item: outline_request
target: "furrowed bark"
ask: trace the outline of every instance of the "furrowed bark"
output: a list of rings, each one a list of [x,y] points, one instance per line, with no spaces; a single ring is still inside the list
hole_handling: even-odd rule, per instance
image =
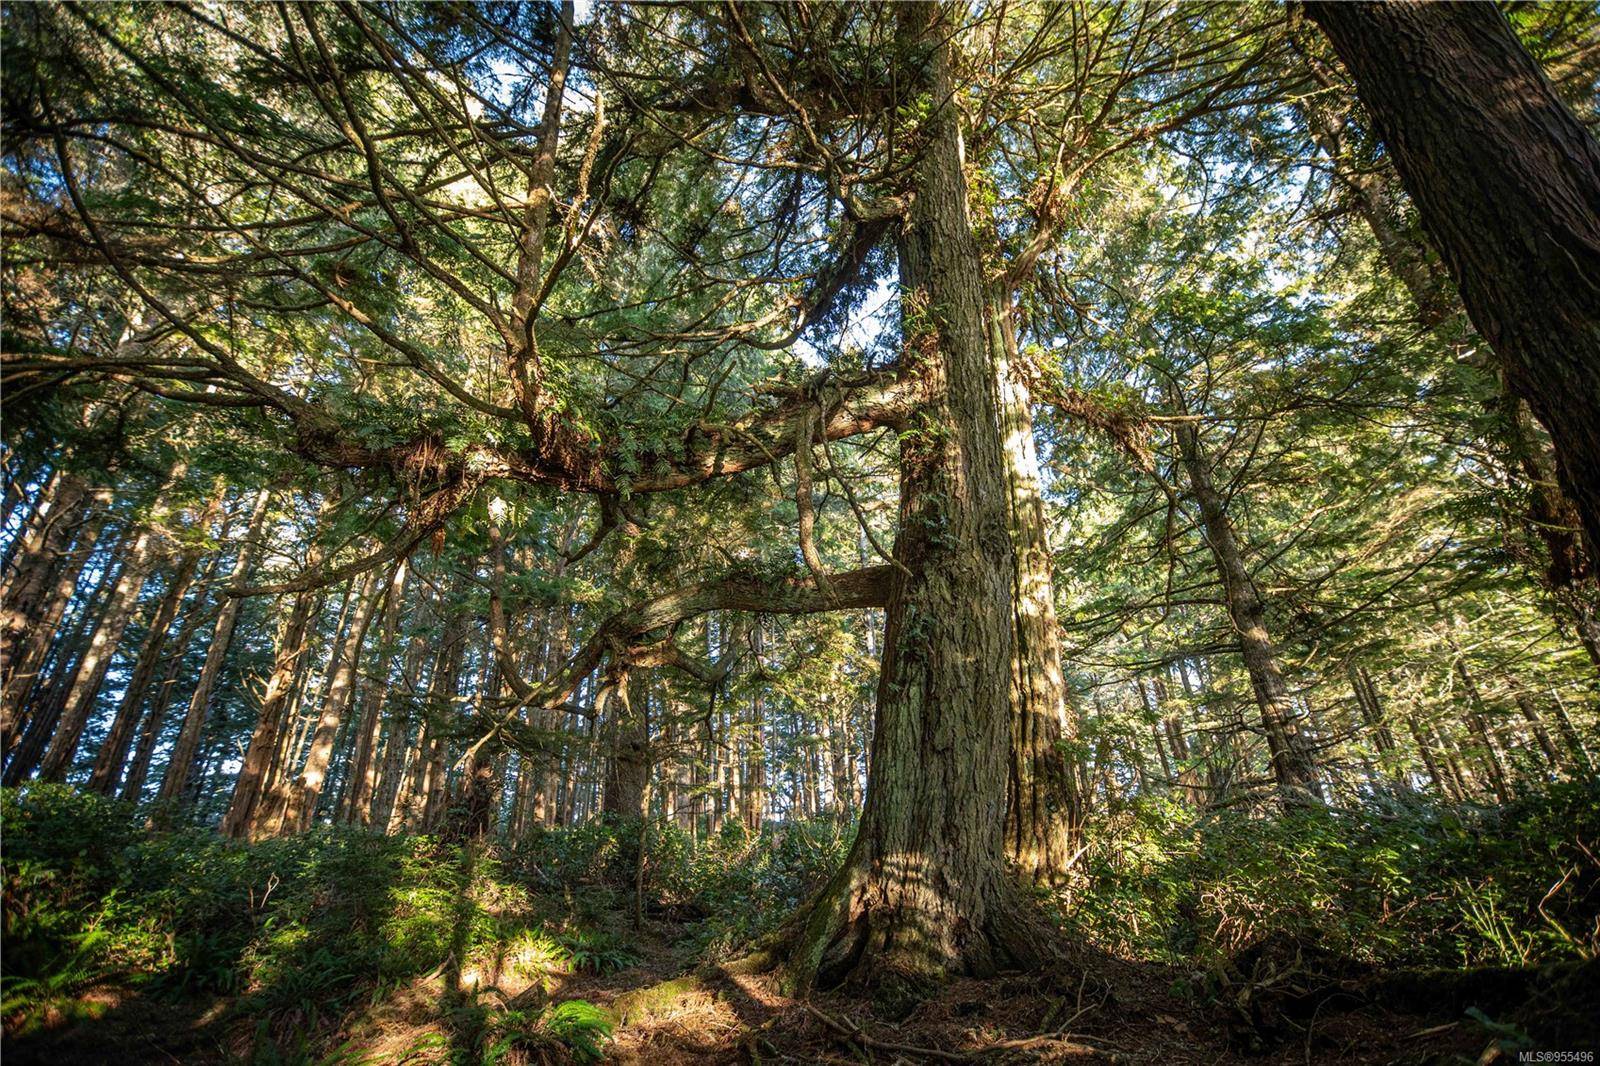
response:
[[[1322,28],[1350,74],[1438,253],[1445,263],[1476,329],[1501,357],[1509,383],[1549,429],[1559,461],[1562,485],[1582,516],[1592,558],[1600,541],[1600,280],[1600,145],[1567,107],[1496,5],[1407,2],[1307,3],[1306,14]]]
[[[805,912],[786,956],[787,980],[796,987],[829,986],[855,977],[876,983],[895,999],[948,975],[1040,962],[1044,941],[1035,937],[1005,866],[1004,831],[1013,626],[1009,604],[1013,571],[993,358],[983,322],[983,283],[967,205],[959,116],[952,100],[951,59],[937,6],[905,5],[899,15],[924,54],[932,109],[915,178],[916,196],[901,251],[905,356],[931,388],[932,404],[901,438],[901,510],[891,582],[868,791],[857,838],[843,866]]]
[[[1011,692],[1011,739],[1007,791],[1006,842],[1009,857],[1025,881],[1049,886],[1063,882],[1081,833],[1084,802],[1062,745],[1077,739],[1077,713],[1070,701],[1062,670],[1060,636],[1055,610],[1052,562],[1046,527],[1038,454],[1034,439],[1030,392],[1021,372],[1011,309],[1000,294],[992,294],[987,310],[994,359],[1005,468],[1008,529],[1014,547],[1011,601],[1013,640]]]

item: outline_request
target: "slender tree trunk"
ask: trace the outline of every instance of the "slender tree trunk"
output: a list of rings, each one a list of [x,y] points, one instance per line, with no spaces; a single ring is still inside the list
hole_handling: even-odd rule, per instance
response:
[[[316,672],[313,666],[327,604],[326,593],[318,593],[311,602],[309,618],[299,654],[287,683],[282,689],[284,696],[277,714],[264,720],[258,716],[256,731],[263,731],[263,720],[267,722],[262,740],[271,742],[263,748],[262,771],[256,781],[256,797],[244,831],[251,836],[263,835],[266,827],[280,824],[285,796],[281,786],[286,767],[297,765],[311,730],[312,717],[302,713],[307,706],[319,706],[327,691],[327,682],[335,661],[330,659],[328,667],[321,671],[321,682],[313,692],[311,679]],[[330,641],[336,644],[344,632],[353,582],[345,582]],[[285,647],[280,639],[279,650]]]
[[[145,699],[153,682],[170,629],[185,598],[200,561],[200,553],[191,549],[181,555],[169,577],[168,585],[149,626],[147,636],[122,697],[110,730],[99,751],[89,782],[90,789],[110,796],[116,789],[129,753]]]
[[[447,619],[428,691],[423,727],[419,739],[420,748],[414,771],[407,785],[407,801],[403,814],[405,828],[412,832],[432,830],[441,808],[446,780],[449,737],[456,715],[456,701],[459,691],[459,677],[465,646],[465,616],[457,612]]]
[[[126,559],[120,576],[99,616],[63,714],[40,766],[40,776],[46,780],[62,781],[71,766],[107,673],[125,630],[134,617],[144,585],[156,561],[158,538],[151,529],[141,529],[126,550]]]
[[[1589,754],[1571,720],[1558,690],[1551,691],[1558,730],[1573,760],[1573,765],[1588,777],[1594,776],[1595,770]]]
[[[208,573],[200,583],[201,591],[193,598],[177,635],[169,644],[171,651],[167,656],[164,673],[155,686],[150,709],[144,718],[122,786],[121,798],[128,801],[141,800],[155,749],[166,724],[167,712],[175,695],[189,649],[203,623],[210,620],[204,607],[207,599],[204,589],[215,575],[218,563],[214,561],[208,565]]]
[[[398,830],[397,812],[401,809],[405,785],[417,744],[412,741],[415,710],[422,691],[432,643],[428,635],[434,610],[429,585],[424,583],[419,590],[419,605],[416,615],[419,620],[409,640],[402,672],[403,691],[388,717],[383,759],[372,796],[368,824],[381,831],[392,834]]]
[[[1335,179],[1348,193],[1349,203],[1374,237],[1380,257],[1417,306],[1419,325],[1440,333],[1440,339],[1452,345],[1459,337],[1450,336],[1444,325],[1463,313],[1452,284],[1422,238],[1402,228],[1402,196],[1391,170],[1380,160],[1352,158],[1351,133],[1348,112],[1353,102],[1350,87],[1323,65],[1313,63],[1322,91],[1305,99],[1300,105],[1313,141],[1329,158]]]
[[[1452,636],[1448,640],[1454,654],[1454,666],[1468,700],[1465,718],[1482,746],[1485,763],[1489,771],[1490,782],[1496,797],[1501,803],[1509,803],[1512,797],[1504,767],[1487,724],[1487,711],[1477,686],[1467,667],[1465,659]]]
[[[1322,28],[1343,61],[1478,331],[1500,355],[1510,384],[1552,433],[1564,488],[1581,513],[1592,555],[1600,540],[1600,281],[1600,146],[1563,102],[1497,6],[1485,4],[1370,3],[1307,3],[1306,14]]]
[[[1351,662],[1348,667],[1348,673],[1362,719],[1373,739],[1379,755],[1379,761],[1393,786],[1402,790],[1408,790],[1409,786],[1399,762],[1399,754],[1393,733],[1386,719],[1381,697],[1368,671]]]
[[[194,757],[198,749],[212,694],[221,675],[244,600],[223,590],[225,599],[217,617],[201,674],[191,698],[158,792],[157,802],[174,803],[183,794]],[[262,547],[261,540],[271,495],[266,489],[256,494],[246,535],[230,575],[230,584],[235,584],[252,572]]]
[[[7,675],[18,660],[18,651],[45,611],[48,595],[52,586],[51,577],[88,513],[90,490],[82,480],[73,476],[62,476],[54,482],[45,499],[50,505],[33,529],[24,535],[13,567],[0,586],[0,658],[6,665]]]
[[[1464,770],[1460,748],[1449,734],[1435,724],[1431,731],[1433,747],[1442,755],[1444,768],[1454,784],[1456,794],[1462,803],[1471,800],[1479,793],[1475,779]]]
[[[19,511],[23,512],[14,534],[0,553],[0,594],[6,590],[12,573],[12,567],[25,545],[48,514],[50,502],[62,475],[59,462],[52,467],[48,476],[39,485],[38,491],[31,500],[27,498],[26,487],[50,464],[42,463],[30,470],[20,469],[6,481],[7,519],[0,529],[9,528]]]
[[[502,789],[496,771],[499,752],[498,737],[491,734],[474,738],[463,759],[459,798],[447,822],[444,834],[446,839],[477,841],[493,832]],[[492,653],[486,648],[484,674],[480,688],[479,701],[499,699],[504,693],[504,679],[492,668]]]
[[[279,832],[298,833],[310,828],[328,771],[340,725],[346,716],[355,686],[357,671],[368,627],[384,590],[376,571],[369,571],[363,579],[356,600],[355,614],[346,637],[337,650],[328,688],[302,769],[296,778],[285,782],[283,812]]]
[[[53,652],[53,662],[48,682],[35,688],[27,718],[28,724],[6,765],[3,781],[8,786],[18,785],[36,770],[53,735],[80,670],[90,628],[98,617],[100,608],[119,578],[120,573],[114,559],[108,559],[101,571],[101,577],[94,590],[84,600],[68,632],[57,638]]]
[[[351,763],[349,782],[342,807],[342,821],[367,826],[375,776],[376,761],[374,757],[382,723],[381,712],[389,691],[389,678],[395,651],[399,617],[404,598],[408,574],[407,561],[402,559],[395,566],[388,582],[373,676],[363,685],[360,717],[357,727],[356,744]]]
[[[751,830],[759,832],[764,821],[767,798],[766,738],[767,730],[765,699],[758,689],[751,694],[745,733],[745,747],[743,755],[743,807],[740,820]],[[751,630],[752,645],[759,669],[761,656],[765,654],[765,628],[758,620]]]
[[[1562,768],[1564,762],[1544,724],[1543,720],[1530,694],[1518,687],[1515,697],[1519,709],[1529,724],[1537,742],[1551,770],[1558,771]]]
[[[106,522],[105,512],[95,507],[79,522],[77,535],[70,549],[53,569],[51,583],[37,617],[7,654],[5,660],[5,680],[0,689],[0,743],[9,751],[17,733],[25,723],[19,720],[20,713],[26,711],[38,675],[48,656],[52,641],[66,616],[84,571],[92,559]]]
[[[1436,759],[1433,747],[1426,738],[1413,715],[1408,714],[1403,717],[1420,757],[1437,793],[1447,801],[1458,802],[1463,798],[1455,792],[1452,781],[1442,772]]]
[[[1200,510],[1206,537],[1219,571],[1230,616],[1259,707],[1280,799],[1288,807],[1321,798],[1316,766],[1296,730],[1291,700],[1265,620],[1266,610],[1246,566],[1222,495],[1215,487],[1210,461],[1203,449],[1195,426],[1180,422],[1174,432],[1193,496]]]

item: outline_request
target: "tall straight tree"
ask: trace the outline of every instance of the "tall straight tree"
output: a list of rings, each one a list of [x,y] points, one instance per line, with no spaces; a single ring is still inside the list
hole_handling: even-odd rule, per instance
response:
[[[1247,566],[1221,490],[1216,486],[1212,464],[1194,424],[1182,421],[1174,429],[1179,455],[1221,580],[1230,621],[1256,697],[1270,754],[1272,773],[1284,805],[1299,805],[1321,796],[1316,769],[1301,732],[1296,728],[1294,707],[1267,623],[1266,608]]]
[[[154,680],[163,651],[167,646],[167,636],[199,567],[203,551],[197,547],[189,547],[180,552],[170,569],[161,599],[147,629],[145,640],[124,689],[110,729],[97,755],[90,779],[90,788],[109,796],[116,788],[133,742],[144,701]],[[200,516],[199,526],[203,530],[208,528],[222,502],[222,494],[218,493]]]
[[[224,590],[225,599],[218,614],[200,677],[194,690],[159,789],[158,798],[163,802],[174,802],[183,794],[194,757],[198,749],[212,693],[220,677],[244,600]],[[261,539],[272,494],[263,488],[254,497],[248,528],[229,576],[236,583],[252,572],[262,547]]]

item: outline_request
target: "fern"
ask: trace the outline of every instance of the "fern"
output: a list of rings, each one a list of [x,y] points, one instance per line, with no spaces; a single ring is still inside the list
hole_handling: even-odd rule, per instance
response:
[[[594,1063],[600,1061],[613,1030],[612,1018],[604,1010],[584,1000],[572,1000],[547,1007],[535,1019],[521,1011],[510,1011],[500,1016],[493,1025],[490,1037],[485,1043],[482,1059],[484,1066],[494,1066],[514,1060],[514,1052],[537,1057],[540,1052],[561,1049],[577,1063]]]
[[[593,1004],[583,1000],[570,1000],[557,1005],[547,1010],[541,1022],[542,1029],[568,1048],[580,1062],[596,1062],[601,1058],[604,1044],[612,1037],[613,1023],[608,1013]]]
[[[574,931],[557,936],[557,940],[569,952],[571,968],[575,971],[587,970],[597,975],[619,971],[638,964],[642,960],[639,955],[621,944],[608,934]]]

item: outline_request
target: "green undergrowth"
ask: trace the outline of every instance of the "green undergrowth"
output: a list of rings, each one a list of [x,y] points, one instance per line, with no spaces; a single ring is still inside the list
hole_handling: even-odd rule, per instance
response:
[[[434,976],[458,990],[440,998],[442,1059],[457,1062],[593,1061],[611,1031],[608,1017],[580,999],[558,1003],[560,988],[574,974],[619,968],[633,961],[618,936],[577,922],[532,893],[489,849],[463,850],[426,837],[387,838],[356,830],[320,830],[296,837],[240,845],[198,828],[147,833],[132,809],[61,786],[31,785],[0,794],[4,833],[3,928],[4,941],[3,1008],[7,1038],[21,1038],[78,1015],[74,1004],[95,985],[114,984],[151,997],[225,996],[231,1031],[246,1034],[246,1057],[263,1062],[338,1062],[337,1034],[399,987]],[[506,991],[517,993],[515,1009],[503,1009]]]
[[[678,826],[655,822],[647,827],[643,884],[647,912],[683,923],[685,951],[714,962],[731,956],[790,916],[842,863],[855,831],[852,823],[821,819],[809,822],[767,825],[759,834],[731,821],[718,833],[694,841]],[[530,882],[566,896],[589,917],[633,909],[639,848],[638,820],[595,821],[569,830],[538,830],[506,852],[506,863],[524,871]]]
[[[297,837],[240,845],[203,829],[148,830],[135,810],[59,785],[0,792],[4,834],[4,1017],[8,1039],[103,1012],[85,993],[100,983],[173,1000],[220,996],[234,1053],[263,1063],[365,1062],[361,1023],[401,989],[438,988],[437,1027],[417,1038],[414,1061],[493,1063],[589,1061],[601,1055],[616,1017],[580,999],[574,986],[646,964],[651,950],[630,921],[641,907],[657,935],[677,942],[655,972],[612,985],[640,989],[695,965],[735,956],[790,915],[843,861],[854,828],[828,820],[746,831],[735,824],[696,842],[670,824],[647,827],[641,878],[639,822],[602,822],[464,849],[427,837],[383,837],[360,831],[323,829]],[[1073,887],[1053,900],[1070,937],[1112,954],[1211,975],[1268,950],[1348,961],[1384,970],[1519,967],[1594,960],[1600,932],[1600,789],[1568,782],[1497,809],[1443,808],[1413,797],[1274,817],[1240,808],[1201,815],[1179,804],[1143,799],[1094,816]],[[637,995],[615,1006],[649,1013]]]
[[[1490,966],[1524,967],[1548,962],[1594,959],[1600,943],[1600,790],[1593,782],[1561,783],[1500,808],[1445,808],[1415,797],[1390,798],[1350,810],[1317,808],[1269,818],[1234,809],[1203,815],[1165,800],[1143,800],[1097,816],[1090,826],[1083,881],[1064,901],[1066,920],[1084,939],[1124,956],[1180,964],[1220,965],[1271,940],[1288,940],[1334,957],[1386,967],[1463,969]]]

